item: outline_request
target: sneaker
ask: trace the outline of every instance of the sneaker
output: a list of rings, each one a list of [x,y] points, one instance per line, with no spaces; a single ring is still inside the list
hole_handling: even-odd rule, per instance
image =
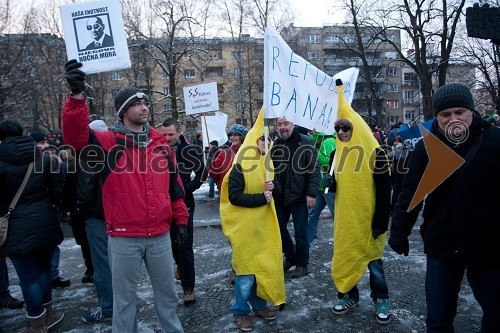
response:
[[[56,288],[65,288],[70,286],[71,284],[70,280],[63,278],[59,276],[53,280],[52,281],[52,285],[53,289]]]
[[[256,310],[254,309],[253,311],[257,317],[260,317],[270,321],[275,319],[276,317],[276,313],[271,310],[267,307],[263,308],[265,309],[260,310]]]
[[[346,313],[355,307],[359,306],[359,300],[358,300],[351,298],[347,295],[346,295],[341,299],[340,299],[336,306],[332,309],[332,312],[337,315],[345,314]]]
[[[249,315],[240,315],[236,316],[236,323],[239,329],[243,331],[247,332],[252,330],[252,324],[251,319]]]
[[[294,266],[291,262],[285,259],[284,261],[283,259],[283,266],[284,272],[288,272],[290,269],[290,268]]]
[[[93,274],[94,273],[92,273],[87,270],[82,278],[82,283],[94,283]]]
[[[19,309],[23,307],[24,303],[24,301],[19,300],[11,296],[9,292],[7,291],[0,295],[0,308],[17,309]]]
[[[300,278],[305,276],[308,275],[308,270],[306,267],[296,266],[296,268],[292,271],[291,276],[291,278]]]
[[[180,272],[179,265],[176,265],[176,268],[174,273],[174,277],[176,280],[180,280],[181,279],[180,274]]]
[[[376,317],[376,321],[381,324],[386,324],[390,323],[391,319],[391,316],[389,312],[389,307],[388,300],[386,299],[378,299],[375,301]]]
[[[195,292],[191,289],[189,289],[184,291],[183,300],[183,301],[185,305],[193,303],[196,301],[196,296]]]
[[[112,316],[107,316],[102,313],[102,309],[99,307],[95,309],[82,316],[82,321],[86,323],[94,323],[106,321],[110,321],[112,320]]]

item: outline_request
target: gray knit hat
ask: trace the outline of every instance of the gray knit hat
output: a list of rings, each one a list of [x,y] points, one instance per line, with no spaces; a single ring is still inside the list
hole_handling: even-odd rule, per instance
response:
[[[130,106],[141,99],[145,99],[147,102],[147,97],[139,88],[133,87],[126,87],[119,90],[116,94],[114,99],[115,109],[120,118],[123,118],[123,114],[127,111]]]
[[[242,125],[238,124],[234,124],[227,132],[227,135],[229,135],[232,133],[242,136],[244,138],[245,138],[248,132],[248,129]]]
[[[441,111],[448,108],[457,107],[463,107],[468,109],[472,111],[475,110],[474,100],[471,92],[469,88],[463,84],[457,83],[449,83],[438,88],[435,92],[432,98],[432,104],[434,115],[435,116]]]

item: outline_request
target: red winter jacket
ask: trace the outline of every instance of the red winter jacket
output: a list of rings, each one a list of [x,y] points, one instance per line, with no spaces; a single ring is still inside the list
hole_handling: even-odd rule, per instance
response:
[[[88,128],[89,111],[84,99],[77,99],[69,97],[63,107],[62,118],[62,129],[64,141],[77,150],[81,150],[80,156],[82,166],[91,159],[98,161],[99,174],[102,187],[103,204],[107,227],[107,231],[110,236],[133,237],[151,237],[163,234],[169,231],[172,223],[179,225],[187,225],[188,213],[183,200],[184,191],[176,166],[175,155],[162,134],[157,130],[150,128],[146,148],[139,147],[135,141],[122,133],[113,131],[93,131]]]
[[[219,153],[213,161],[211,165],[209,170],[209,174],[212,179],[216,180],[218,190],[220,191],[221,187],[224,177],[232,166],[232,163],[236,154],[240,147],[236,147],[232,145],[230,147],[223,150]]]

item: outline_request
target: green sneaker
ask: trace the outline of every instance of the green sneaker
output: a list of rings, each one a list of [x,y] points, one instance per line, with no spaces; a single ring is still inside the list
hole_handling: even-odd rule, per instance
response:
[[[332,309],[332,312],[337,315],[345,314],[346,313],[353,308],[358,306],[359,304],[359,300],[351,298],[346,294],[342,299],[340,299],[336,306]]]
[[[376,321],[381,324],[386,324],[390,323],[391,319],[391,316],[389,311],[389,307],[388,300],[386,299],[378,299],[373,303],[375,303],[376,315]]]

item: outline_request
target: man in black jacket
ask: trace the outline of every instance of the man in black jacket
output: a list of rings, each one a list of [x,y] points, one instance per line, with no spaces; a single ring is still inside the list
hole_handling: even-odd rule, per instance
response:
[[[308,274],[309,250],[307,230],[308,216],[308,209],[313,208],[318,189],[320,177],[319,166],[317,162],[317,153],[314,147],[314,142],[308,137],[299,133],[293,123],[284,118],[277,118],[278,137],[275,141],[271,153],[275,168],[275,174],[283,195],[278,196],[274,193],[275,205],[281,233],[283,253],[285,253],[284,270],[288,271],[292,266],[297,266],[291,274],[291,278],[299,278]],[[291,214],[293,218],[296,245],[294,244],[286,227]]]
[[[179,170],[185,193],[184,201],[188,210],[189,214],[187,233],[188,235],[187,239],[183,244],[179,245],[172,241],[173,255],[178,267],[177,270],[184,293],[183,298],[184,304],[189,304],[195,302],[196,298],[194,291],[195,279],[195,275],[193,245],[193,222],[195,203],[193,193],[196,190],[202,185],[201,181],[204,165],[202,158],[202,148],[201,146],[188,143],[182,133],[178,121],[173,118],[168,118],[163,121],[160,131],[164,134],[167,139],[168,144],[175,152]],[[172,240],[174,240],[177,234],[175,228],[170,233]],[[192,172],[194,172],[195,178],[191,179]]]
[[[458,296],[465,271],[470,286],[483,312],[481,332],[500,332],[500,244],[498,237],[500,230],[498,210],[491,206],[500,201],[500,181],[498,177],[491,177],[491,171],[500,169],[500,130],[485,122],[475,110],[473,98],[469,88],[461,84],[451,83],[438,88],[433,97],[432,102],[435,119],[430,132],[466,161],[426,197],[422,223],[420,230],[424,243],[424,251],[427,256],[426,288],[427,318],[427,332],[453,332],[453,323],[456,312]],[[409,170],[403,181],[402,190],[394,209],[389,244],[393,250],[400,254],[408,255],[409,249],[408,237],[422,207],[422,202],[408,213],[409,205],[429,162],[422,139],[410,155]]]

